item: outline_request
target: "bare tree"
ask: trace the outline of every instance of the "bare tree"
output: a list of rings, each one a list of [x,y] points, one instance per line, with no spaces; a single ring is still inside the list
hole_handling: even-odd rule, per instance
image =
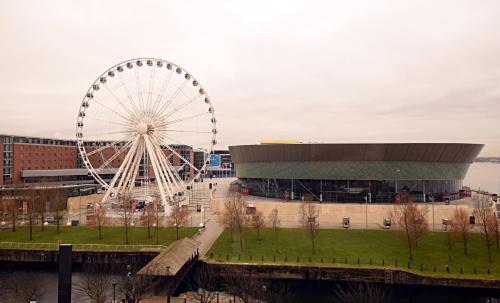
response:
[[[240,193],[231,193],[227,200],[224,204],[224,210],[221,219],[220,218],[222,224],[231,231],[234,240],[234,232],[237,232],[240,245],[240,251],[243,251],[244,247],[244,235],[245,229],[248,225],[249,218],[246,213],[247,205],[243,199]]]
[[[35,214],[35,207],[36,201],[38,198],[38,193],[36,189],[32,187],[31,187],[26,190],[26,199],[24,203],[26,203],[26,211],[28,216],[29,232],[29,239],[33,241],[33,217]]]
[[[49,210],[55,213],[55,219],[57,228],[57,232],[59,235],[60,231],[60,222],[62,218],[63,213],[67,206],[67,198],[65,194],[63,189],[57,188],[53,188],[55,189],[51,189],[47,190],[47,195],[49,206]]]
[[[479,195],[474,196],[474,208],[473,213],[479,226],[480,230],[484,237],[486,243],[488,254],[488,258],[489,262],[492,262],[491,250],[492,234],[491,232],[492,230],[491,226],[492,224],[493,211],[491,207],[491,203],[489,200],[489,196],[485,195],[477,194]]]
[[[140,275],[129,273],[122,279],[121,284],[121,291],[127,301],[125,302],[131,302],[138,303],[145,298],[145,297],[150,291],[156,287],[157,283],[153,276],[145,275]]]
[[[452,218],[450,231],[455,239],[461,241],[464,246],[464,252],[467,256],[468,252],[467,246],[469,238],[470,226],[470,222],[467,213],[461,208],[457,208],[454,212]]]
[[[131,205],[131,196],[128,192],[124,194],[118,194],[118,199],[121,209],[121,217],[124,228],[125,234],[125,244],[129,244],[128,234],[128,230],[131,222],[131,210],[132,212]]]
[[[12,232],[16,232],[17,215],[19,207],[20,198],[18,197],[18,193],[19,194],[17,190],[13,190],[12,193],[12,197],[4,197],[2,194],[2,203],[4,210],[4,212],[10,216],[11,220]]]
[[[156,207],[154,203],[149,203],[144,207],[144,211],[141,217],[141,220],[143,224],[147,227],[148,235],[148,239],[151,239],[151,228],[155,221],[156,217]]]
[[[6,283],[2,286],[3,290],[2,291],[5,295],[5,300],[10,303],[19,302],[29,302],[38,300],[42,299],[45,293],[45,288],[44,279],[38,273],[32,272],[14,272],[9,274]]]
[[[366,283],[349,283],[346,285],[337,285],[335,292],[335,296],[331,302],[356,303],[384,303],[392,301],[392,293],[383,289],[382,287],[374,284]]]
[[[93,209],[94,215],[94,221],[96,226],[97,226],[99,234],[99,239],[101,240],[103,239],[103,235],[102,233],[104,225],[107,223],[107,210],[103,204],[99,203],[94,203]]]
[[[181,227],[187,224],[188,214],[187,209],[184,208],[177,203],[172,207],[170,215],[168,217],[168,223],[176,228],[176,239],[179,240],[179,231]]]
[[[41,230],[45,232],[45,226],[44,224],[46,220],[45,217],[47,209],[48,202],[51,197],[52,191],[51,193],[51,189],[45,184],[41,184],[38,190],[39,193],[38,198],[35,204],[35,210],[37,214],[41,221]]]
[[[269,288],[270,282],[265,280],[261,278],[256,275],[251,275],[247,276],[243,280],[240,273],[235,270],[231,273],[227,274],[224,280],[224,284],[226,289],[228,293],[238,298],[240,302],[247,303],[257,303],[266,302],[267,290]]]
[[[102,303],[106,302],[106,293],[109,289],[111,285],[112,280],[110,276],[107,271],[101,268],[97,265],[86,265],[83,271],[79,282],[75,283],[76,292],[82,296],[86,297],[93,303]]]
[[[188,279],[188,284],[190,289],[195,290],[188,294],[191,299],[196,302],[207,303],[215,302],[216,296],[217,282],[214,274],[207,265],[201,262],[201,266],[194,271],[192,275]]]
[[[391,215],[399,227],[403,232],[407,241],[409,252],[409,259],[413,261],[413,249],[418,246],[418,239],[419,239],[428,233],[428,223],[425,216],[426,210],[420,210],[413,202],[411,195],[405,192],[401,197],[401,202],[395,205]]]
[[[278,210],[277,208],[274,208],[270,213],[268,218],[269,224],[272,227],[273,231],[274,239],[276,239],[277,235],[277,230],[279,227],[281,222],[279,217]]]
[[[300,210],[302,218],[302,225],[306,230],[309,238],[311,242],[312,253],[315,254],[315,240],[317,237],[319,226],[319,210],[318,206],[311,201],[303,201]]]
[[[260,239],[260,230],[265,227],[265,222],[263,212],[260,210],[256,210],[255,214],[252,215],[251,219],[251,223],[253,227],[257,230],[257,234]]]
[[[491,231],[491,233],[495,236],[496,246],[497,250],[499,250],[500,232],[499,227],[500,229],[499,222],[495,213],[493,212],[491,220],[489,222],[489,227]]]

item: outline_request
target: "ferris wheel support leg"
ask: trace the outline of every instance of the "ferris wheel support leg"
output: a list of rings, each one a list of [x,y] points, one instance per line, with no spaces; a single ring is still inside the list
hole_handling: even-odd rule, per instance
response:
[[[129,168],[126,173],[125,178],[122,179],[117,189],[118,193],[119,192],[125,188],[127,188],[128,193],[132,192],[133,188],[133,184],[135,183],[135,177],[134,173],[136,169],[140,164],[140,162],[142,154],[142,149],[139,145],[136,149],[133,160],[131,159],[132,164]]]
[[[152,164],[154,164],[152,166],[156,176],[157,176],[157,180],[156,180],[160,191],[160,195],[163,203],[168,216],[169,212],[168,204],[165,195],[165,190],[163,187],[161,174],[157,166],[156,159],[152,150],[152,148],[148,139],[147,138],[145,139],[146,143],[146,147],[150,156]]]
[[[131,149],[129,152],[131,155],[126,166],[124,171],[122,173],[122,177],[119,182],[117,187],[116,188],[116,193],[120,193],[124,185],[125,187],[129,179],[130,172],[133,168],[133,166],[137,161],[138,146],[140,142],[140,138],[138,138],[138,142],[133,150]]]
[[[131,156],[131,151],[136,148],[138,142],[138,138],[136,138],[131,148],[131,149],[120,166],[112,181],[109,186],[104,197],[103,196],[102,202],[106,201],[109,198],[114,186],[119,178],[123,170],[127,165],[129,163],[129,159]]]
[[[174,177],[170,168],[164,163],[167,161],[165,157],[164,156],[156,155],[159,160],[160,167],[164,170],[163,171],[167,172],[168,176],[167,180],[172,189],[176,188],[175,189],[175,192],[179,193],[181,186],[176,181]],[[157,142],[153,142],[156,148],[154,149],[159,153],[163,153],[160,146]]]
[[[152,143],[150,139],[148,139],[146,147],[148,147],[149,148],[148,153],[151,152],[150,155],[156,168],[159,173],[159,181],[163,182],[164,187],[169,196],[172,201],[174,193],[170,185],[167,181],[167,177],[161,167],[160,162],[161,156],[158,156],[158,153],[162,153],[161,147],[160,149],[156,149],[154,144]]]

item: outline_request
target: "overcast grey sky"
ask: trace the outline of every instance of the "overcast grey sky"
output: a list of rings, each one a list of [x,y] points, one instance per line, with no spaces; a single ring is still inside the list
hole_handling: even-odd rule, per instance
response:
[[[466,142],[487,144],[482,155],[500,155],[500,1],[434,1],[111,1],[16,1],[0,0],[0,86],[0,133],[72,138],[79,104],[87,88],[99,74],[116,63],[133,57],[152,56],[175,62],[195,75],[208,91],[216,110],[220,146],[257,143],[263,139],[296,139],[307,142]]]

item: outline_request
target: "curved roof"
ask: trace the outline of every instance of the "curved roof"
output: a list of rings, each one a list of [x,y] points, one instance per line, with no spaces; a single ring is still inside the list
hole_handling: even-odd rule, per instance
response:
[[[229,149],[233,163],[252,162],[270,162],[293,161],[406,161],[439,162],[472,163],[485,145],[481,144],[447,143],[360,143],[358,144],[282,144],[248,145],[230,146]]]

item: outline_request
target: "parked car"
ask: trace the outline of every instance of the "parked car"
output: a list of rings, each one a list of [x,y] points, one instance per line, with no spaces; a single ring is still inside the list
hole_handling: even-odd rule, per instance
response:
[[[343,217],[343,227],[345,228],[349,228],[350,226],[350,218],[348,217]]]

